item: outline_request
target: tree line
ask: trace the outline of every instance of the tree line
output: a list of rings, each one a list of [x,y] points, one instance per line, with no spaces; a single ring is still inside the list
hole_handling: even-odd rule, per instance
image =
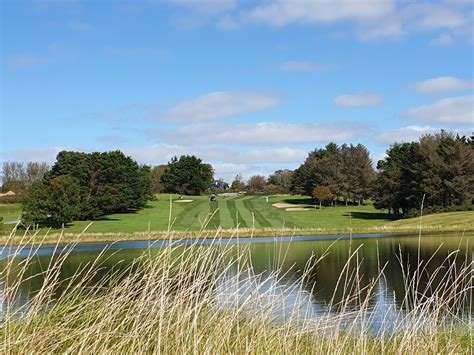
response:
[[[326,147],[310,152],[304,163],[300,167],[295,170],[292,181],[291,188],[292,193],[312,196],[321,201],[321,196],[325,195],[324,201],[336,204],[339,200],[343,200],[346,205],[350,202],[354,202],[361,204],[363,200],[371,196],[373,183],[376,177],[367,148],[361,144],[355,146],[344,144],[340,146],[334,143],[329,143]],[[324,187],[325,191],[320,189]]]
[[[311,196],[321,204],[331,205],[344,204],[361,204],[371,198],[375,207],[399,215],[414,215],[421,207],[421,202],[430,211],[471,208],[474,194],[474,137],[461,137],[444,131],[434,134],[422,136],[417,142],[394,144],[387,150],[385,159],[379,160],[375,171],[367,149],[364,145],[341,144],[331,143],[310,152],[304,162],[295,170],[279,169],[269,176],[255,175],[245,181],[241,174],[237,175],[230,185],[230,191],[258,194],[282,194],[287,193]],[[119,151],[100,153],[63,152],[58,153],[56,162],[50,169],[46,163],[30,163],[4,162],[2,173],[2,191],[14,190],[23,201],[23,221],[27,223],[45,223],[57,225],[75,220],[95,219],[106,214],[134,210],[144,207],[153,194],[165,192],[187,195],[198,195],[212,191],[218,186],[229,186],[221,180],[214,180],[214,169],[196,156],[173,157],[167,164],[153,167],[142,166]]]
[[[474,195],[474,137],[461,137],[445,131],[423,136],[416,142],[395,144],[388,149],[386,158],[377,163],[378,174],[374,190],[375,207],[382,209],[387,209],[395,214],[411,215],[416,214],[421,207],[421,202],[428,211],[443,211],[472,208],[472,202]]]

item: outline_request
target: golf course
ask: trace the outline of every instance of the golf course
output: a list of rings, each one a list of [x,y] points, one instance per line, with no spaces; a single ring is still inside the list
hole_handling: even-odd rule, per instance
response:
[[[111,234],[116,233],[125,234],[172,231],[177,232],[188,232],[195,235],[202,230],[242,230],[242,236],[249,232],[253,235],[271,235],[275,232],[288,235],[295,231],[299,234],[349,233],[406,232],[416,232],[420,227],[420,218],[401,219],[397,220],[386,211],[376,210],[368,200],[363,206],[352,205],[324,206],[320,209],[309,197],[284,195],[265,196],[219,195],[212,203],[207,196],[183,196],[162,194],[156,196],[144,209],[127,213],[111,214],[95,221],[75,221],[65,226],[64,232],[70,234],[82,233],[86,228],[88,234]],[[421,224],[422,230],[433,231],[466,231],[474,229],[474,211],[436,214],[424,216]],[[21,204],[5,204],[0,206],[0,217],[3,217],[2,234],[8,234],[21,214]],[[40,234],[48,230],[44,227]],[[53,233],[60,230],[52,229]]]

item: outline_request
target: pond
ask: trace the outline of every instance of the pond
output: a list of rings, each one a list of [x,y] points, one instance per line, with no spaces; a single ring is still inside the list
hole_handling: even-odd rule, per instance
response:
[[[474,234],[447,234],[414,236],[410,235],[389,235],[317,236],[239,239],[201,240],[184,240],[172,242],[181,245],[181,249],[199,250],[212,244],[229,245],[235,255],[245,249],[248,254],[246,273],[237,273],[238,264],[230,265],[217,284],[216,300],[226,307],[238,304],[240,298],[256,297],[272,289],[272,297],[281,297],[281,305],[277,311],[283,317],[298,308],[300,315],[309,318],[329,312],[338,312],[338,305],[341,301],[346,307],[361,308],[367,285],[371,285],[375,295],[363,306],[372,311],[374,325],[381,321],[376,317],[397,316],[397,312],[413,302],[432,297],[450,297],[439,291],[439,287],[450,286],[451,276],[461,269],[473,269],[473,254]],[[96,259],[101,255],[101,269],[96,276],[97,280],[113,270],[126,268],[145,252],[151,255],[170,243],[169,241],[138,241],[134,242],[78,244],[74,247],[61,267],[59,279],[67,280],[83,265]],[[52,256],[61,252],[63,247],[43,246],[23,248],[15,258],[18,265],[28,255],[35,255],[26,275],[33,276],[19,290],[19,303],[23,304],[42,287],[44,277],[42,273],[47,268]],[[466,301],[460,310],[463,316],[472,317],[474,303],[472,280],[467,283]],[[421,265],[417,283],[418,294],[406,295],[407,283],[412,277],[417,264]],[[4,269],[16,248],[11,247],[1,250],[0,269]],[[350,295],[350,289],[357,287],[359,295],[349,302],[344,302]],[[308,269],[308,260],[317,260],[312,266]],[[4,279],[0,283],[1,288],[9,281]],[[449,309],[451,301],[447,299],[446,304]],[[0,287],[0,298],[3,293]]]

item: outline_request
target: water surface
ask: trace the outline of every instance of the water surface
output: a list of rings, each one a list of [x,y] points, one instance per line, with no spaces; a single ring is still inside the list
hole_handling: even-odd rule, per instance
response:
[[[325,236],[225,239],[217,241],[222,245],[230,245],[236,255],[242,247],[248,248],[249,256],[248,271],[237,276],[237,266],[232,266],[217,284],[216,300],[224,305],[231,305],[239,302],[238,297],[257,297],[271,289],[273,296],[281,297],[281,311],[284,316],[287,309],[294,310],[296,306],[307,318],[326,312],[329,305],[333,307],[347,296],[343,287],[336,287],[341,276],[349,270],[357,270],[357,283],[361,288],[371,283],[375,283],[376,295],[370,302],[370,309],[376,314],[386,317],[389,309],[399,309],[405,299],[405,281],[419,262],[423,265],[423,273],[420,277],[420,297],[430,297],[432,292],[439,284],[447,280],[443,278],[450,266],[461,269],[466,264],[473,268],[473,252],[474,234],[448,234],[413,236],[389,235]],[[61,268],[60,278],[65,280],[73,275],[81,266],[93,261],[102,253],[101,270],[96,276],[97,280],[112,270],[125,268],[146,251],[153,254],[170,243],[195,250],[217,242],[209,240],[182,240],[178,241],[145,241],[110,243],[92,243],[76,245]],[[17,252],[15,263],[20,263],[27,255],[34,255],[34,260],[26,275],[38,275],[25,282],[20,291],[20,303],[24,303],[41,288],[43,281],[42,271],[46,269],[53,255],[62,252],[64,247],[45,246],[41,247],[26,247]],[[1,250],[0,268],[3,269],[17,248],[11,247]],[[474,296],[471,287],[464,309],[468,314],[472,314]],[[326,255],[300,280],[309,259],[319,259],[322,255]],[[356,298],[350,305],[356,309],[359,305]],[[9,280],[1,280],[1,287]],[[431,277],[436,270],[436,278]],[[349,257],[357,250],[350,261]],[[260,284],[261,288],[252,287]]]

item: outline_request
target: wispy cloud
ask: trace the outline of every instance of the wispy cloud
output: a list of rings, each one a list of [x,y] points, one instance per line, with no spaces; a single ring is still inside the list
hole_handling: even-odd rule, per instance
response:
[[[425,134],[434,133],[440,130],[436,128],[431,126],[421,126],[413,125],[384,132],[375,137],[376,143],[383,146],[390,145],[394,143],[400,143],[416,141],[421,136]]]
[[[362,93],[358,94],[349,94],[337,96],[334,100],[334,104],[341,107],[372,107],[380,105],[382,103],[382,99],[379,95],[372,93]]]
[[[97,139],[98,142],[103,143],[111,147],[117,147],[127,142],[127,140],[123,137],[111,135],[106,135],[104,136],[99,136]]]
[[[231,10],[235,8],[237,4],[237,0],[198,0],[160,0],[160,2],[169,5],[181,7],[201,14],[205,14],[212,15],[224,12]]]
[[[41,52],[27,52],[11,55],[6,59],[9,65],[15,68],[26,68],[31,67],[51,64],[57,61],[60,56],[62,52],[61,48],[57,45],[53,44],[48,47],[47,51]]]
[[[330,65],[313,62],[307,61],[289,61],[276,65],[277,69],[284,72],[305,72],[324,71],[328,70],[332,67]]]
[[[157,57],[162,57],[168,55],[169,51],[165,49],[153,47],[121,47],[106,45],[103,49],[104,53],[108,55],[114,56],[135,57],[140,57],[149,58],[150,56]]]
[[[89,32],[94,30],[94,26],[88,23],[80,21],[69,21],[68,24],[68,26],[71,30],[79,32]]]
[[[32,0],[33,8],[39,11],[46,12],[58,8],[66,10],[70,12],[75,12],[81,8],[81,0]]]
[[[178,11],[172,13],[170,18],[172,23],[177,27],[181,29],[194,29],[208,23],[219,15],[220,16],[236,8],[237,0],[160,0],[158,2],[177,9]],[[231,25],[230,22],[220,19],[218,27],[225,29],[230,29]]]
[[[22,161],[26,162],[33,161],[44,161],[49,163],[53,163],[56,159],[57,154],[61,151],[66,149],[62,147],[48,147],[46,148],[29,148],[13,150],[0,152],[0,159],[4,161]]]
[[[215,171],[215,176],[231,179],[238,173],[243,173],[245,177],[258,173],[267,175],[277,169],[281,167],[281,164],[288,165],[297,165],[303,162],[307,155],[307,151],[301,148],[283,147],[244,150],[220,145],[192,144],[175,144],[159,143],[153,145],[125,148],[124,152],[140,162],[153,165],[167,163],[173,156],[188,155],[196,155],[205,161],[211,163]]]
[[[451,43],[455,38],[460,38],[469,42],[472,38],[472,31],[473,21],[471,1],[441,1],[437,2],[423,1],[369,0],[362,1],[346,0],[318,1],[283,0],[270,0],[260,4],[240,11],[231,15],[225,14],[225,23],[230,23],[235,28],[251,24],[261,24],[276,27],[282,27],[296,24],[308,26],[318,26],[339,23],[346,23],[353,26],[355,30],[353,31],[360,40],[365,41],[396,39],[418,32],[435,33],[444,32],[438,39],[433,39],[432,44],[446,45]]]
[[[172,121],[201,121],[212,120],[242,115],[271,109],[280,103],[282,99],[279,95],[269,92],[243,92],[222,91],[218,92],[214,92],[181,102],[167,111],[163,116],[164,119]]]
[[[193,142],[197,144],[204,142],[212,142],[215,144],[228,144],[262,146],[282,145],[287,144],[326,143],[330,141],[341,142],[346,142],[367,133],[369,129],[361,124],[356,125],[348,123],[334,124],[294,123],[270,122],[261,122],[257,123],[239,124],[234,125],[214,124],[200,124],[185,126],[172,131],[149,132],[149,136],[164,136],[169,141],[184,143],[188,143]]]
[[[196,155],[207,161],[217,161],[232,164],[254,164],[297,163],[302,161],[307,156],[307,151],[301,148],[283,147],[276,147],[254,150],[256,149],[245,150],[211,144],[197,144],[189,143],[175,144],[161,143],[145,146],[125,148],[125,152],[141,162],[154,164],[169,161],[173,156],[188,155]]]
[[[445,94],[451,92],[456,92],[469,90],[473,88],[473,80],[465,80],[457,78],[450,76],[442,76],[418,82],[413,85],[414,89],[419,93],[427,95],[436,95]]]
[[[434,104],[422,106],[411,109],[402,116],[405,118],[414,119],[429,122],[433,122],[451,124],[474,124],[474,95],[462,96],[442,99],[434,103]]]
[[[248,21],[267,24],[273,26],[284,26],[295,23],[306,24],[320,24],[336,22],[345,20],[362,21],[373,21],[382,18],[392,12],[394,7],[393,1],[368,0],[364,1],[339,0],[329,1],[310,1],[288,0],[273,0],[258,6],[245,13],[244,16]]]
[[[436,47],[447,46],[451,45],[454,41],[453,36],[448,33],[443,33],[441,34],[430,41],[430,45]]]

